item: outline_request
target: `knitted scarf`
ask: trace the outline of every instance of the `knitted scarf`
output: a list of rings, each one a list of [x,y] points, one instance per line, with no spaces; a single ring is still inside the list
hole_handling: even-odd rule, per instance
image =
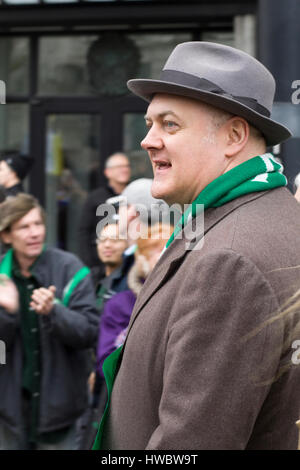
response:
[[[199,213],[211,207],[218,207],[232,200],[249,193],[268,190],[282,186],[286,186],[287,182],[286,178],[282,173],[283,169],[282,165],[275,160],[272,154],[268,153],[263,155],[255,157],[246,161],[223,174],[208,184],[183,214],[181,218],[175,227],[174,231],[167,243],[166,248],[170,245],[175,238],[192,218],[196,217]]]

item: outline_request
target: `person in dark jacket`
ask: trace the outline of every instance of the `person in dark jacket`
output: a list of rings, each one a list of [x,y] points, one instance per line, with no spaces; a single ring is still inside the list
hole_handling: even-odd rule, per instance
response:
[[[28,155],[22,154],[16,151],[5,151],[0,157],[0,185],[2,188],[3,195],[2,200],[3,200],[8,196],[14,196],[21,192],[24,192],[24,188],[22,182],[27,175],[31,168],[33,164],[33,158]]]
[[[104,302],[118,292],[127,289],[127,274],[128,270],[126,264],[123,260],[123,254],[128,246],[127,240],[119,237],[119,230],[117,221],[112,221],[103,228],[97,240],[97,251],[99,259],[103,264],[105,268],[105,276],[97,282],[95,277],[97,301],[97,306],[101,314],[101,312]],[[92,275],[96,270],[92,269]]]
[[[101,217],[96,215],[97,209],[99,205],[105,203],[107,199],[116,196],[122,192],[130,180],[130,164],[127,156],[122,153],[115,153],[106,160],[104,174],[106,177],[108,182],[106,186],[102,186],[96,189],[89,194],[85,202],[83,207],[79,226],[80,256],[84,263],[90,267],[99,266],[99,260],[96,247],[96,229],[97,225],[101,219]]]
[[[11,247],[0,261],[0,336],[6,347],[7,363],[0,367],[0,448],[9,450],[30,449],[76,449],[76,421],[87,408],[87,381],[89,370],[90,350],[95,344],[98,331],[98,316],[93,286],[89,271],[75,255],[55,248],[48,247],[44,244],[46,232],[44,211],[33,196],[22,193],[14,197],[9,198],[0,205],[0,232],[2,240]]]

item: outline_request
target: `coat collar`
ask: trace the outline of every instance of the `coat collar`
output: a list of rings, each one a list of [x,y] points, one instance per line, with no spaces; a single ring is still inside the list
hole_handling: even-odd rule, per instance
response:
[[[187,240],[183,236],[179,238],[175,238],[171,245],[167,248],[150,274],[147,278],[145,283],[136,301],[134,309],[132,313],[128,330],[128,334],[140,312],[143,307],[155,293],[173,274],[182,262],[185,256],[191,251],[186,249]],[[213,227],[228,215],[239,207],[248,203],[265,195],[268,191],[247,194],[228,203],[220,207],[207,209],[204,214],[204,231],[203,236]],[[192,220],[187,224],[187,228],[192,225]]]
[[[0,260],[0,273],[5,275],[11,277],[14,268],[19,270],[19,266],[17,261],[14,255],[14,251],[11,247],[6,253]],[[45,251],[48,249],[44,243],[42,251],[39,256],[38,256],[28,270],[35,276],[39,274],[39,270],[40,266],[44,263],[45,257]]]

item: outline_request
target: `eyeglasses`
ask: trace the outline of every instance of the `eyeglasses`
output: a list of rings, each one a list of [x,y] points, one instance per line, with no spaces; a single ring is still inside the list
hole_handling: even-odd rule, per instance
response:
[[[130,168],[130,165],[128,164],[125,164],[121,165],[116,165],[107,167],[107,169],[123,168]]]
[[[124,239],[117,236],[115,237],[108,237],[102,238],[100,237],[96,239],[96,244],[102,243],[106,243],[104,242],[109,241],[115,243],[122,241],[124,241]]]

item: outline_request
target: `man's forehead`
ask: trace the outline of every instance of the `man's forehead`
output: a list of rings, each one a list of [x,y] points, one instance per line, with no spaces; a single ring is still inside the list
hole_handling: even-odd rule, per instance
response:
[[[42,215],[40,209],[37,207],[36,207],[32,209],[20,219],[13,224],[16,227],[30,222],[34,220],[34,221],[38,220],[42,220]]]
[[[173,95],[173,96],[169,94],[161,94],[159,93],[154,95],[151,101],[148,106],[147,110],[147,114],[149,111],[156,110],[160,111],[160,108],[167,110],[169,109],[171,112],[174,105],[175,107],[177,102],[178,104],[180,101],[179,97]]]
[[[120,163],[127,163],[128,161],[128,160],[127,156],[120,154],[111,158],[110,165],[110,167],[112,167]]]
[[[179,117],[186,110],[193,108],[196,110],[202,111],[206,108],[205,104],[200,101],[190,98],[178,95],[164,94],[155,94],[153,98],[148,107],[145,117],[146,120],[151,118],[155,116],[163,116],[168,114],[175,115]]]
[[[102,238],[112,236],[110,235],[114,235],[118,233],[118,225],[116,224],[109,224],[104,227],[103,228],[100,235]]]

